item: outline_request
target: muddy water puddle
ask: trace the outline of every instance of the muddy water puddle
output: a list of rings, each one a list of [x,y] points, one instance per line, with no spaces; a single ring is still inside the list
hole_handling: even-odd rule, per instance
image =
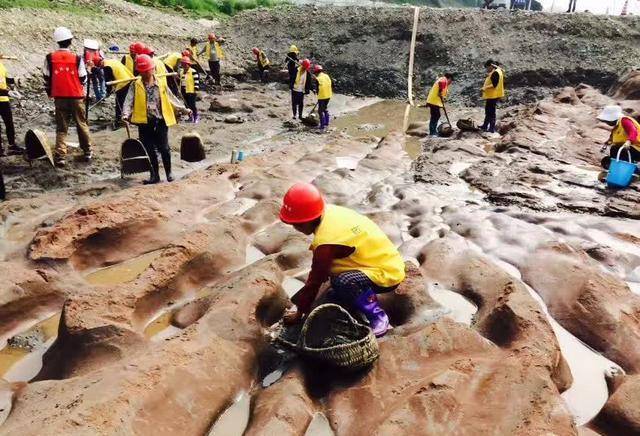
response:
[[[223,412],[214,424],[207,436],[242,436],[244,433],[248,424],[250,415],[251,398],[247,392],[241,392],[236,398],[233,404]]]
[[[85,280],[92,285],[115,285],[129,282],[134,280],[148,268],[154,260],[160,256],[162,248],[142,255],[132,259],[97,270],[85,275]]]
[[[21,333],[14,336],[4,348],[0,352],[0,377],[10,382],[15,382],[22,381],[27,382],[34,378],[40,371],[42,367],[42,358],[44,354],[52,345],[57,337],[61,314],[62,313],[58,312],[48,317]]]
[[[454,320],[454,321],[468,325],[471,325],[474,317],[478,310],[477,306],[463,296],[458,293],[445,288],[437,284],[432,284],[429,288],[429,293],[433,299],[446,308],[447,310],[444,315]]]
[[[424,122],[429,120],[429,112],[424,108],[411,107],[409,111],[407,123],[405,121],[406,103],[398,101],[385,100],[363,107],[355,112],[336,118],[331,125],[339,130],[345,131],[349,135],[354,137],[367,136],[373,136],[382,137],[387,135],[392,131],[404,131],[405,125],[415,122]],[[422,149],[419,138],[406,135],[405,149],[412,159],[417,158],[420,154]]]

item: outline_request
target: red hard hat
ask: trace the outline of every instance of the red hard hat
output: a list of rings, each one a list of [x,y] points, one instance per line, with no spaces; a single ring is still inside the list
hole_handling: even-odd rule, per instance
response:
[[[191,54],[191,50],[187,49],[183,50],[181,54],[182,54],[182,57],[190,57],[192,53]]]
[[[152,47],[148,46],[145,45],[142,50],[139,54],[143,54],[151,56],[154,55],[155,51]]]
[[[280,213],[280,218],[282,222],[289,224],[298,224],[312,221],[322,216],[325,204],[322,196],[319,190],[313,185],[309,183],[297,183],[290,188],[285,195]]]
[[[181,63],[185,65],[190,65],[192,64],[191,59],[187,56],[183,56],[181,60]]]
[[[258,55],[260,52],[260,50],[256,47],[255,46],[252,50],[252,52],[256,55]]]
[[[144,50],[145,46],[142,42],[134,42],[134,43],[130,45],[129,50],[130,54],[142,54],[143,50]]]
[[[317,64],[319,65],[315,65],[314,69],[314,73],[318,73],[323,71],[323,69],[322,65]]]
[[[212,41],[216,39],[216,35],[214,33],[210,33],[208,36],[208,38],[211,42]]]
[[[145,54],[141,54],[136,57],[135,61],[136,65],[136,70],[141,73],[147,72],[153,70],[155,66],[153,59],[149,55]]]
[[[309,59],[303,59],[301,63],[302,68],[308,71],[309,70],[311,66],[311,61],[310,63]]]

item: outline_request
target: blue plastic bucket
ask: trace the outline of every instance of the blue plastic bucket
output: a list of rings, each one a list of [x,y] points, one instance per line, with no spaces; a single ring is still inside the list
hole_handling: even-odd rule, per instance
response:
[[[625,188],[629,186],[633,178],[633,175],[636,169],[636,164],[631,162],[631,155],[628,149],[626,150],[628,155],[629,161],[624,161],[620,160],[620,155],[624,147],[621,147],[618,152],[617,159],[611,159],[608,175],[606,181],[609,186],[616,188]]]

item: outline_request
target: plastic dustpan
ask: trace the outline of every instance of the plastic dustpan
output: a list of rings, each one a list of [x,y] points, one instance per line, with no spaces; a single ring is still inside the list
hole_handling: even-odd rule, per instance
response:
[[[132,174],[150,172],[151,170],[151,165],[149,157],[142,143],[138,140],[131,138],[128,124],[125,124],[127,131],[128,138],[122,143],[120,156],[121,160],[121,177]]]
[[[631,154],[629,150],[624,147],[621,147],[618,152],[616,159],[611,159],[609,170],[606,181],[609,186],[615,188],[625,188],[629,186],[633,178],[633,175],[637,167],[631,160]],[[627,151],[628,161],[624,161],[620,159],[623,148]]]

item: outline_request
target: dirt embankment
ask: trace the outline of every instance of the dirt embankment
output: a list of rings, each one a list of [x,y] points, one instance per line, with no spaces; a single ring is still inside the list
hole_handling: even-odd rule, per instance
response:
[[[416,46],[416,86],[421,92],[432,83],[435,76],[446,71],[457,73],[458,78],[452,100],[467,103],[477,101],[484,74],[483,64],[490,57],[504,64],[507,73],[510,103],[535,100],[539,96],[548,94],[548,89],[585,83],[605,91],[616,78],[635,65],[640,49],[634,42],[640,38],[640,17],[608,17],[585,14],[564,15],[560,14],[421,8]],[[241,14],[221,27],[221,31],[230,37],[230,47],[235,58],[240,58],[255,45],[268,49],[274,61],[281,62],[290,43],[297,43],[305,56],[309,56],[326,66],[336,79],[339,91],[393,98],[406,95],[406,80],[413,15],[412,8],[317,7],[308,6],[300,8],[283,8],[272,11],[257,10]]]

